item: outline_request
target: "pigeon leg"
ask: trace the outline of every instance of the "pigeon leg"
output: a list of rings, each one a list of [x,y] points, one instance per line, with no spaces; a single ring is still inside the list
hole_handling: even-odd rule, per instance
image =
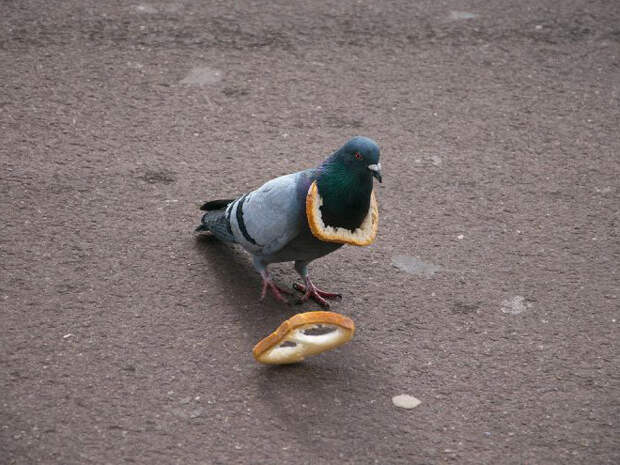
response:
[[[292,287],[305,294],[297,300],[298,303],[303,303],[311,298],[325,308],[329,308],[329,304],[326,299],[342,299],[342,295],[337,293],[327,292],[316,287],[309,278],[307,270],[307,266],[305,262],[295,261],[295,269],[305,281],[305,285],[297,283]]]
[[[275,299],[284,303],[288,303],[287,299],[281,294],[291,295],[291,292],[279,286],[272,281],[266,269],[265,272],[260,274],[263,280],[263,283],[260,300],[262,301],[266,297],[267,289],[270,289]]]
[[[282,294],[290,295],[291,292],[275,284],[271,278],[266,265],[260,259],[254,258],[253,262],[255,267],[260,274],[263,281],[261,294],[260,301],[263,301],[266,296],[267,290],[270,289],[272,294],[278,301],[289,304],[287,300]]]

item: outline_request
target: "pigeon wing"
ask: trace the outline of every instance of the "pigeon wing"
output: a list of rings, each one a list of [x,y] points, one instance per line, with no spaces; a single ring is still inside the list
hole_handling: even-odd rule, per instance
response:
[[[233,233],[236,239],[246,250],[255,255],[269,255],[275,253],[286,245],[299,234],[306,220],[305,213],[305,198],[308,189],[315,176],[312,169],[275,178],[259,188],[239,198],[227,208],[227,213]]]

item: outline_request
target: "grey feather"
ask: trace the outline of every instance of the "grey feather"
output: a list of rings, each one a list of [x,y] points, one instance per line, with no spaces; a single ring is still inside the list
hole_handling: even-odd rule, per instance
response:
[[[308,262],[336,250],[341,244],[324,242],[315,238],[308,227],[305,210],[306,195],[310,184],[316,179],[318,172],[315,168],[272,179],[257,189],[242,196],[228,204],[225,210],[208,211],[203,217],[201,226],[212,232],[219,239],[238,243],[265,265],[271,263],[298,260]]]

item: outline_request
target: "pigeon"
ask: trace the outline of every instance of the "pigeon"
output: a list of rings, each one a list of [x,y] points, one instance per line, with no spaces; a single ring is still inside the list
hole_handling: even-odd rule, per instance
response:
[[[311,298],[324,307],[329,307],[328,299],[341,299],[341,294],[323,291],[315,286],[309,277],[308,264],[314,260],[337,250],[344,244],[367,245],[373,241],[376,234],[378,215],[373,189],[373,178],[382,183],[379,147],[374,140],[359,136],[349,140],[317,167],[278,177],[267,182],[255,190],[233,199],[207,201],[200,209],[205,211],[195,232],[209,232],[219,240],[239,244],[252,256],[253,266],[263,279],[260,300],[264,299],[268,289],[278,301],[288,302],[284,295],[291,295],[289,291],[279,286],[273,281],[267,268],[269,264],[294,261],[294,268],[303,280],[303,284],[295,283],[294,288],[303,294],[298,303],[304,302]]]

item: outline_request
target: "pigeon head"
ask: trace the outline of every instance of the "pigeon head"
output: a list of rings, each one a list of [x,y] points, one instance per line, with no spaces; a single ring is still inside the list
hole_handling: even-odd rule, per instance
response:
[[[350,176],[356,177],[361,181],[373,175],[380,182],[382,181],[379,158],[380,156],[380,151],[376,142],[368,138],[359,136],[351,139],[332,156],[332,162],[343,165],[345,169],[349,172]]]
[[[323,221],[329,226],[342,227],[353,230],[360,226],[368,212],[373,184],[373,177],[381,182],[380,150],[376,142],[368,138],[359,136],[351,139],[335,152],[322,164],[317,181],[318,192],[323,200],[323,205],[321,209]]]

